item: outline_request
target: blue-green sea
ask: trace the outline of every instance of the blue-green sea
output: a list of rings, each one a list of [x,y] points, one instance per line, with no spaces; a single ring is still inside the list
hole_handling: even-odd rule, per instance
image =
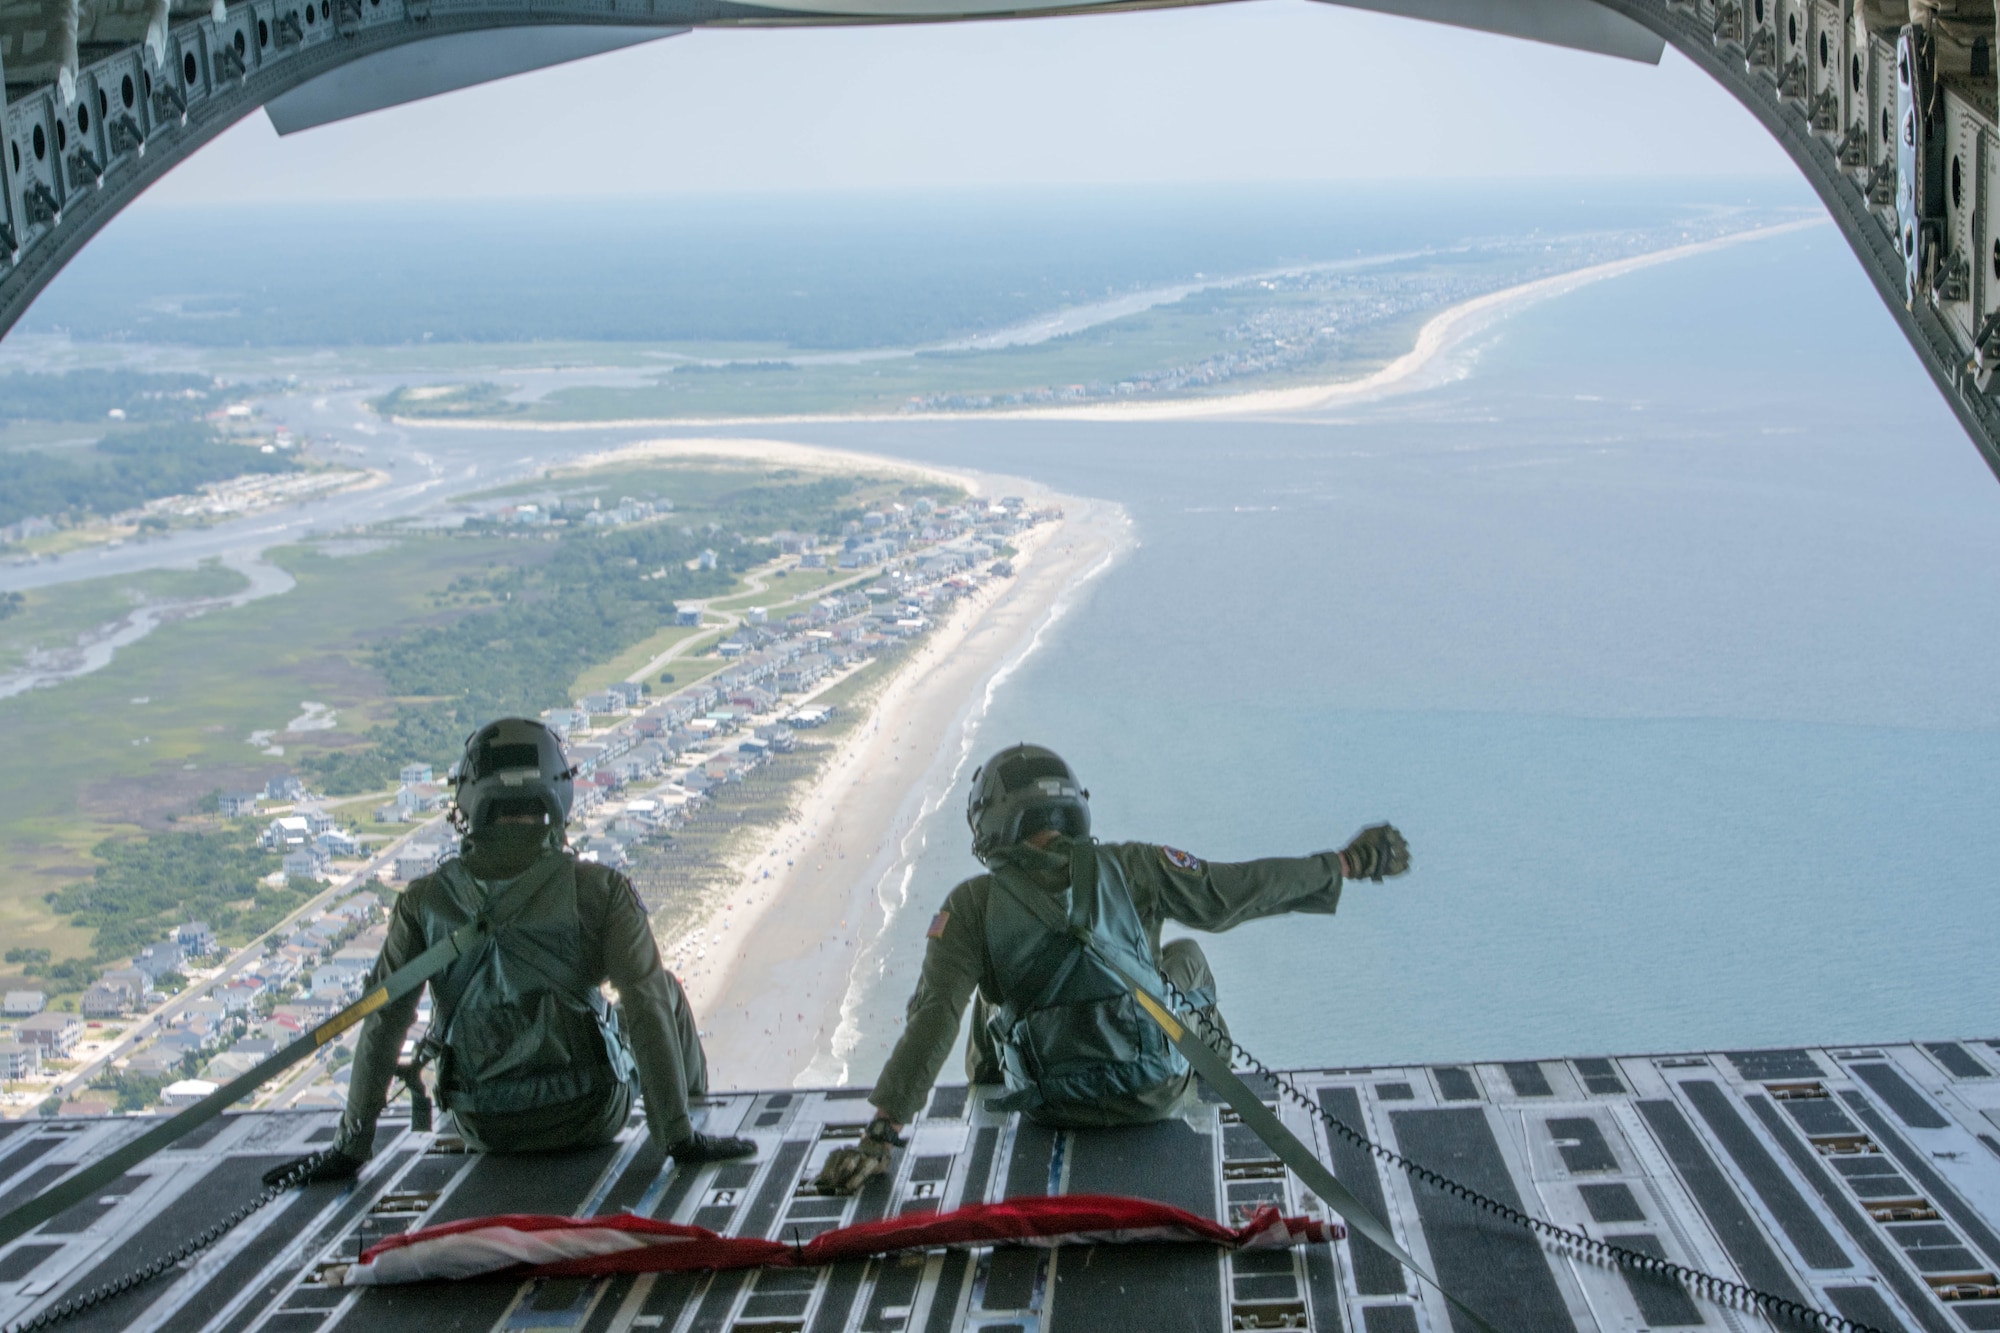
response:
[[[1338,915],[1259,922],[1207,942],[1236,1034],[1271,1061],[1316,1065],[1844,1042],[1918,1036],[2000,1036],[1995,959],[2000,947],[2000,487],[1941,403],[1830,226],[1632,273],[1527,310],[1482,339],[1449,385],[1312,420],[1142,425],[983,421],[787,428],[797,438],[1021,475],[1127,506],[1140,541],[997,693],[976,750],[1033,737],[1068,754],[1091,786],[1099,835],[1165,841],[1217,860],[1336,846],[1363,823],[1390,818],[1409,834],[1417,867],[1405,880],[1352,886]],[[936,901],[974,870],[956,792],[929,823],[906,908],[888,925],[881,967],[858,978],[850,1077],[869,1079],[894,1035]]]

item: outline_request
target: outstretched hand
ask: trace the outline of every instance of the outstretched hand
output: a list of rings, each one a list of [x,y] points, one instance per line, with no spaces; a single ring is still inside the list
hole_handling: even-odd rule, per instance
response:
[[[1350,879],[1367,879],[1379,883],[1385,878],[1403,874],[1410,869],[1410,854],[1408,845],[1402,834],[1389,823],[1366,827],[1339,853],[1343,877]]]

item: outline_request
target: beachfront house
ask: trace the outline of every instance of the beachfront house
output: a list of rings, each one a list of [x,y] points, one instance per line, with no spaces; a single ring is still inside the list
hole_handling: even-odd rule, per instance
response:
[[[294,775],[282,774],[268,780],[265,790],[266,798],[275,801],[295,801],[305,798],[306,790],[302,781]]]
[[[590,724],[589,713],[576,710],[556,709],[548,711],[544,716],[545,724],[560,737],[566,740],[571,733],[588,728]]]
[[[22,1021],[16,1028],[17,1040],[37,1047],[43,1060],[68,1058],[84,1033],[84,1021],[76,1014],[45,1011]]]
[[[222,792],[218,798],[218,811],[224,818],[242,818],[256,815],[261,794],[253,791]]]
[[[443,800],[438,787],[430,782],[398,787],[396,802],[402,822],[408,822],[437,810]]]
[[[316,845],[327,857],[352,858],[360,856],[360,844],[352,834],[340,829],[329,829],[318,834],[315,840]]]
[[[265,850],[282,851],[302,846],[311,840],[312,832],[307,820],[301,815],[288,815],[272,820],[258,840]]]
[[[216,1092],[219,1085],[213,1082],[197,1079],[184,1079],[168,1085],[161,1090],[160,1098],[163,1106],[173,1109],[180,1109],[197,1104]]]
[[[319,879],[327,873],[328,855],[319,846],[309,845],[289,851],[281,860],[282,871],[289,879],[310,880]]]
[[[0,1043],[0,1081],[17,1081],[36,1077],[40,1071],[40,1052],[38,1047],[25,1043],[9,1041]]]
[[[170,940],[149,946],[134,957],[133,967],[144,973],[156,984],[161,976],[170,972],[178,972],[185,964],[185,956],[178,944]]]
[[[6,992],[0,999],[0,1013],[9,1018],[24,1018],[40,1013],[46,1007],[47,997],[44,992],[37,990],[15,990]]]
[[[80,1002],[81,1013],[87,1018],[101,1019],[121,1016],[129,1010],[131,1002],[125,991],[117,987],[107,986],[101,981],[88,986]]]
[[[412,844],[400,849],[394,859],[394,875],[398,880],[409,881],[430,873],[443,859],[442,848],[431,844]]]

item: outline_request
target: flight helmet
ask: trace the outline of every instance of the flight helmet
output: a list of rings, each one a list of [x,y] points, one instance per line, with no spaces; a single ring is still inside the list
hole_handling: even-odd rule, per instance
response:
[[[454,802],[463,830],[476,834],[502,816],[542,811],[553,828],[564,826],[572,805],[574,770],[568,762],[556,735],[541,722],[522,718],[503,718],[487,724],[468,737],[462,759],[453,768]]]
[[[1001,849],[1051,827],[1072,838],[1086,837],[1090,829],[1089,794],[1065,760],[1046,747],[1022,743],[998,752],[974,773],[967,811],[975,856],[986,863]]]

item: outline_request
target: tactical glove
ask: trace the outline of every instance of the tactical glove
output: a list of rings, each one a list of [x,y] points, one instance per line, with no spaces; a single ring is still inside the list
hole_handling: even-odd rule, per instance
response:
[[[866,1181],[889,1170],[893,1147],[902,1145],[903,1141],[889,1121],[879,1118],[868,1126],[856,1147],[839,1149],[830,1154],[814,1183],[819,1194],[850,1195],[857,1193]]]
[[[1393,826],[1385,823],[1365,828],[1340,853],[1346,876],[1352,879],[1366,879],[1380,883],[1384,878],[1404,874],[1410,868],[1410,855],[1406,840]]]
[[[365,1159],[350,1155],[336,1147],[283,1163],[266,1172],[261,1178],[266,1187],[283,1188],[349,1180],[355,1177],[365,1163]]]
[[[747,1139],[725,1136],[712,1136],[695,1131],[690,1138],[669,1150],[669,1155],[682,1166],[752,1156],[757,1150],[756,1142]]]

